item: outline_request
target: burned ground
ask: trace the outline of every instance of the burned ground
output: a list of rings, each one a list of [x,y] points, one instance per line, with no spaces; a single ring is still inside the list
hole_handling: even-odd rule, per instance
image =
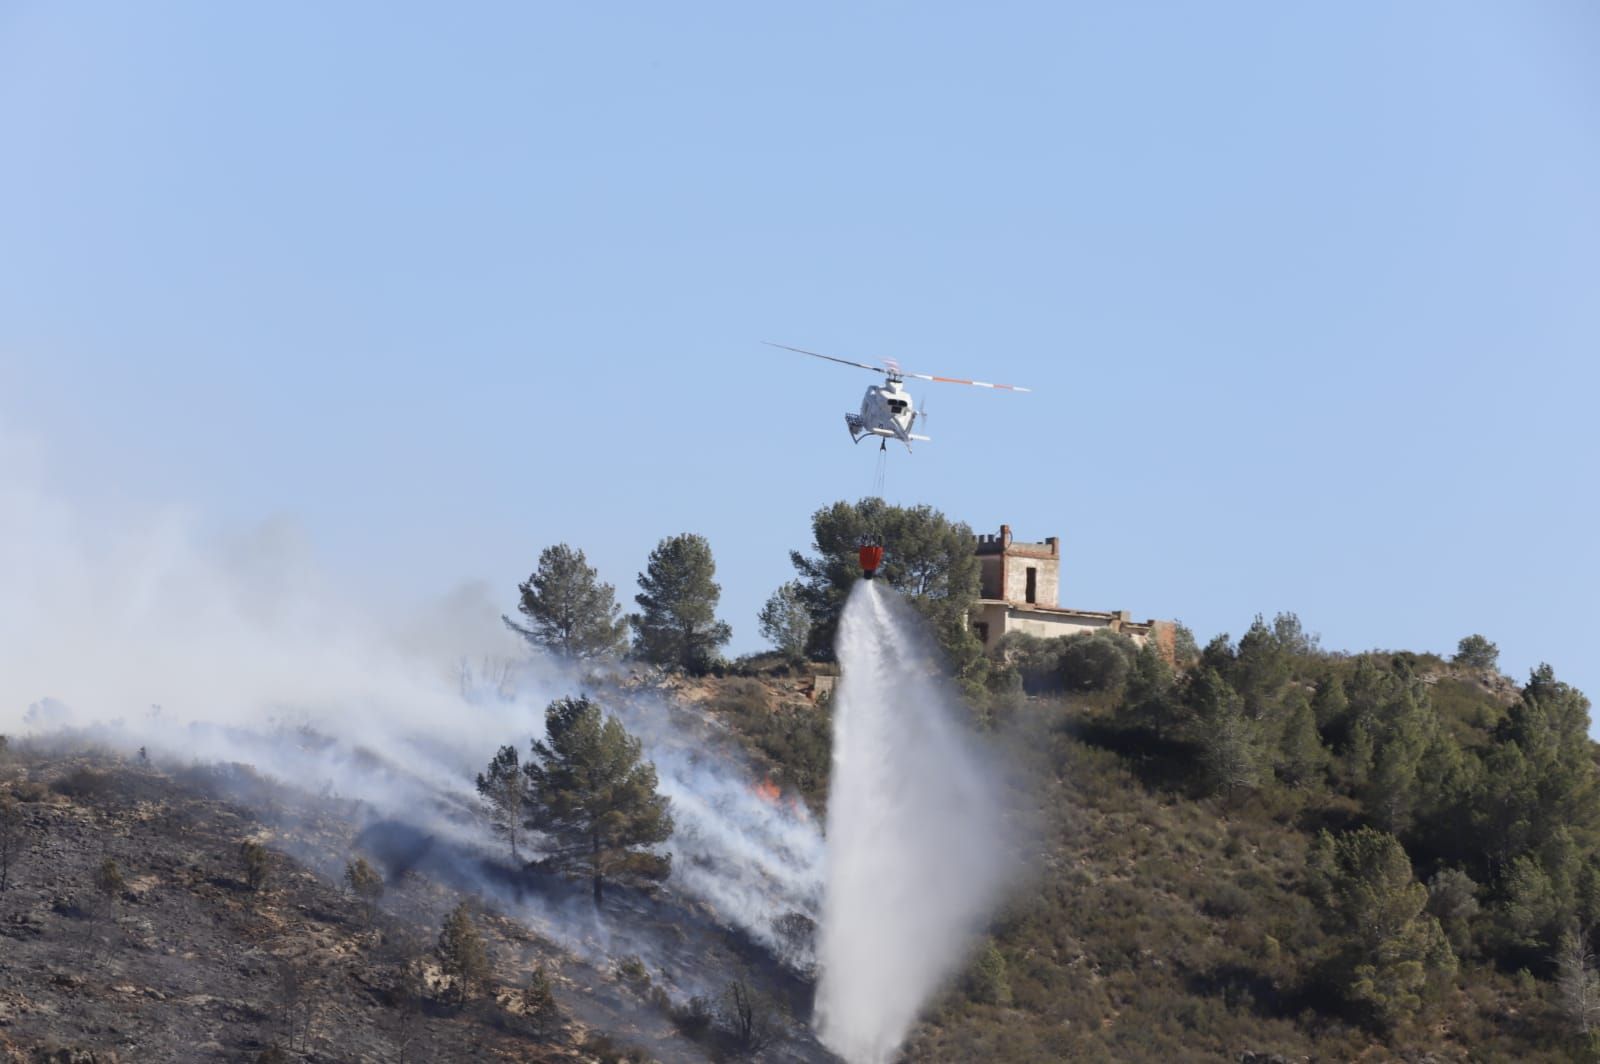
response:
[[[703,1060],[732,1048],[661,988],[703,987],[701,1009],[732,981],[747,984],[798,1014],[765,1052],[770,1059],[829,1059],[804,1032],[810,985],[707,915],[668,899],[622,892],[608,907],[604,944],[548,942],[487,898],[474,903],[493,969],[477,999],[458,1004],[434,948],[442,916],[484,879],[495,876],[547,905],[580,904],[559,881],[539,879],[395,823],[365,826],[341,803],[280,790],[240,766],[186,770],[92,753],[15,748],[0,772],[0,793],[13,801],[16,845],[0,907],[0,1060],[233,1061]],[[363,855],[385,872],[386,890],[374,914],[339,884],[344,862]],[[540,1014],[527,988],[538,969],[548,973],[559,1014]],[[257,842],[266,852],[265,880],[254,890],[241,845]],[[635,938],[656,967],[626,958]],[[468,862],[479,863],[472,875],[454,874]]]

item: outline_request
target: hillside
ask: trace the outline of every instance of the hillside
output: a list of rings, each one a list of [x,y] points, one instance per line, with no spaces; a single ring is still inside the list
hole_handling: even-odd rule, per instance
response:
[[[0,1060],[105,1064],[117,1061],[699,1061],[720,1049],[718,1032],[672,1009],[652,984],[662,974],[617,949],[618,962],[604,965],[539,936],[474,889],[482,861],[396,824],[377,822],[358,832],[349,804],[277,787],[243,766],[165,767],[100,751],[13,742],[0,761],[0,811],[8,812],[0,847],[8,875],[0,900]],[[686,909],[623,897],[614,908],[614,932],[644,940],[665,928],[688,963],[759,982],[766,992],[794,996],[791,1008],[804,1015],[804,986],[753,954],[751,945]],[[435,945],[445,914],[468,898],[491,965],[479,992],[461,1003]],[[375,863],[387,885],[372,912],[340,882],[346,863],[363,856]],[[264,846],[263,882],[253,887],[241,847],[249,841]],[[798,1041],[774,1036],[785,1060],[817,1056],[797,1028]],[[562,885],[529,877],[526,887],[561,899]],[[545,973],[553,1003],[541,997],[535,972]],[[108,861],[118,870],[110,883],[100,873]]]
[[[1002,753],[1008,806],[1031,840],[1028,873],[989,926],[968,970],[935,1001],[906,1047],[906,1060],[1588,1060],[1583,1005],[1600,997],[1587,935],[1600,908],[1600,808],[1585,700],[1546,674],[1519,688],[1490,669],[1410,653],[1326,654],[1292,624],[1258,624],[1236,645],[1219,640],[1172,668],[1113,640],[1076,659],[1046,644],[1010,646],[972,705],[973,739]],[[281,787],[243,765],[200,766],[30,740],[1,750],[0,1049],[11,1061],[832,1059],[809,1037],[810,977],[677,890],[613,893],[610,925],[558,943],[517,916],[524,896],[570,914],[584,910],[583,889],[365,812],[357,801]],[[689,746],[742,746],[754,796],[778,809],[825,811],[829,761],[828,666],[789,667],[760,657],[703,676],[649,675],[643,688],[712,728]],[[478,991],[463,1002],[436,946],[445,916],[465,897],[491,963]],[[718,994],[738,983],[770,1012],[760,1033],[741,1045],[721,1018]],[[340,880],[353,859],[370,860],[386,885],[371,909]],[[265,878],[254,886],[244,844],[265,847]],[[628,699],[639,679],[602,697]]]
[[[966,976],[939,1001],[906,1049],[910,1060],[1568,1060],[1593,1055],[1573,989],[1598,987],[1587,937],[1593,921],[1597,877],[1594,757],[1583,696],[1543,675],[1523,690],[1491,670],[1408,653],[1324,654],[1292,624],[1275,632],[1259,622],[1238,646],[1215,642],[1178,673],[1141,686],[1139,660],[1099,691],[1025,693],[1016,685],[1050,686],[1028,646],[1013,655],[1013,674],[974,710],[979,729],[1007,756],[1015,814],[1033,825],[1036,846],[1030,878],[1017,889]],[[808,742],[825,714],[806,706],[803,683],[745,678],[708,682],[702,698],[772,766],[774,778],[814,796],[826,790]],[[1326,840],[1354,838],[1362,827],[1399,842],[1388,855],[1404,867],[1391,883],[1328,886]],[[1249,723],[1256,758],[1249,780],[1218,788],[1204,729],[1216,734],[1230,717]],[[1364,927],[1341,924],[1341,888],[1398,923],[1377,931],[1372,956],[1360,955]],[[1220,676],[1231,704],[1207,717],[1200,688]],[[1443,934],[1433,949],[1408,956],[1406,935]],[[1573,928],[1585,947],[1563,964],[1563,934]],[[1294,719],[1317,724],[1296,736]]]

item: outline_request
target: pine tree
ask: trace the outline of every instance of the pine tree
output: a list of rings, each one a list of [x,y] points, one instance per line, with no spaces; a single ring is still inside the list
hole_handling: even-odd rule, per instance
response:
[[[442,927],[438,942],[438,951],[442,969],[452,980],[457,992],[457,1001],[462,1004],[474,997],[487,981],[489,973],[488,953],[467,902],[461,902],[447,917]]]
[[[1337,676],[1326,676],[1318,683],[1312,704],[1318,728],[1326,736],[1333,738],[1342,732],[1346,725],[1346,717],[1349,706],[1343,683]]]
[[[715,617],[721,587],[714,581],[715,567],[709,543],[701,536],[687,533],[662,540],[651,554],[645,572],[639,574],[640,593],[635,597],[641,611],[630,618],[634,628],[634,651],[640,658],[655,664],[700,672],[714,664],[720,647],[732,637],[730,627]]]
[[[1498,659],[1498,646],[1480,634],[1472,634],[1459,641],[1457,651],[1452,660],[1456,663],[1474,669],[1489,670],[1497,669]]]
[[[528,825],[546,833],[553,851],[545,864],[560,871],[581,874],[591,880],[595,905],[602,903],[605,880],[661,880],[670,873],[670,857],[645,848],[667,841],[674,827],[669,799],[657,793],[657,776],[652,762],[642,760],[642,744],[588,698],[559,699],[546,709],[546,738],[532,742],[532,757],[525,767],[533,813]]]
[[[555,997],[552,982],[543,964],[538,964],[530,974],[529,980],[522,993],[522,1012],[537,1031],[544,1031],[555,1025],[560,1019],[560,1007]]]
[[[1284,687],[1290,677],[1290,662],[1287,653],[1272,629],[1268,628],[1262,616],[1258,614],[1249,629],[1239,642],[1231,671],[1225,674],[1242,698],[1244,711],[1252,720],[1263,721],[1274,715]]]
[[[780,586],[765,603],[758,617],[761,632],[789,662],[800,662],[804,659],[811,628],[810,616],[802,600],[799,582],[790,581]]]
[[[1228,633],[1217,633],[1200,652],[1197,664],[1197,670],[1212,669],[1224,678],[1228,677],[1233,671],[1236,660],[1236,652]]]
[[[530,621],[526,627],[503,617],[504,623],[533,643],[570,660],[582,661],[613,656],[621,652],[627,637],[627,620],[621,617],[613,586],[599,581],[597,571],[587,564],[584,552],[561,543],[543,550],[536,570],[520,588],[519,611]]]
[[[1159,733],[1176,722],[1173,669],[1159,649],[1154,639],[1148,639],[1139,651],[1125,685],[1119,713],[1126,723],[1136,726],[1149,728]]]
[[[968,614],[981,593],[980,565],[971,528],[926,505],[901,508],[873,496],[854,503],[839,501],[812,514],[813,555],[792,550],[790,557],[800,579],[802,597],[813,623],[808,650],[818,659],[831,660],[839,620],[850,591],[861,577],[856,550],[864,539],[876,539],[886,550],[878,578],[901,593],[929,622],[954,674],[980,681],[986,666],[983,646],[968,623]]]
[[[1253,789],[1260,783],[1263,761],[1257,724],[1245,714],[1240,697],[1214,668],[1202,667],[1191,675],[1186,700],[1194,715],[1193,722],[1195,738],[1200,748],[1200,760],[1211,788],[1231,796],[1240,789]]]
[[[1373,743],[1372,763],[1360,796],[1374,824],[1390,833],[1401,834],[1410,828],[1419,802],[1418,770],[1431,739],[1435,723],[1424,693],[1419,689],[1406,688],[1399,691],[1367,720]]]
[[[1359,659],[1344,688],[1348,706],[1347,716],[1353,721],[1376,715],[1383,704],[1394,697],[1401,683],[1400,678],[1390,669],[1382,666],[1367,655]]]
[[[1594,770],[1588,739],[1590,703],[1582,693],[1556,679],[1549,665],[1543,664],[1533,671],[1518,701],[1511,708],[1496,738],[1516,744],[1527,760],[1527,770],[1538,798],[1527,812],[1535,830],[1531,845],[1538,846],[1560,825],[1593,841],[1600,828],[1600,782]]]
[[[1477,899],[1478,885],[1464,870],[1453,868],[1443,868],[1428,881],[1427,911],[1438,919],[1455,953],[1459,956],[1466,956],[1471,946],[1471,922],[1481,909]]]
[[[1342,761],[1345,776],[1351,786],[1358,790],[1366,787],[1372,772],[1375,756],[1375,740],[1372,719],[1369,715],[1354,720],[1343,754]]]
[[[1411,864],[1399,842],[1384,832],[1364,828],[1336,837],[1323,831],[1308,854],[1307,884],[1314,901],[1325,911],[1338,948],[1330,970],[1346,999],[1378,1027],[1387,1028],[1420,1009],[1428,982],[1440,982],[1453,976],[1458,964],[1437,919],[1426,911],[1428,891],[1413,878]]]
[[[1272,627],[1274,637],[1282,650],[1288,654],[1303,657],[1314,656],[1320,653],[1320,635],[1306,632],[1297,614],[1290,612],[1282,612],[1275,615]]]
[[[114,859],[105,858],[96,870],[93,879],[94,888],[104,898],[108,914],[114,911],[116,899],[126,887],[125,879],[119,865]]]
[[[1574,906],[1576,917],[1580,926],[1586,928],[1600,927],[1600,862],[1595,855],[1589,855],[1583,862],[1578,874]]]
[[[1511,861],[1500,884],[1501,899],[1497,909],[1497,929],[1504,937],[1503,947],[1512,950],[1542,950],[1548,946],[1562,923],[1563,911],[1550,877],[1535,859],[1528,856],[1518,856]]]
[[[1471,799],[1470,818],[1475,837],[1493,870],[1518,855],[1538,852],[1561,827],[1570,832],[1586,852],[1593,850],[1600,833],[1600,784],[1589,758],[1589,701],[1575,689],[1556,680],[1547,664],[1535,669],[1520,697],[1495,732],[1495,742],[1483,756],[1481,779]]]
[[[1321,741],[1311,704],[1302,691],[1294,690],[1285,696],[1284,705],[1285,718],[1278,754],[1278,772],[1284,781],[1294,786],[1304,786],[1313,782],[1320,776],[1327,762],[1327,752]]]
[[[344,875],[345,881],[353,896],[359,900],[362,904],[366,922],[370,923],[385,889],[385,883],[381,874],[362,857],[348,863]]]
[[[491,819],[496,829],[507,837],[513,860],[519,859],[519,840],[526,816],[527,792],[526,778],[521,769],[516,749],[510,745],[501,747],[484,772],[477,776],[476,789],[488,806]]]
[[[1600,974],[1596,970],[1595,957],[1582,936],[1570,929],[1563,933],[1557,951],[1557,987],[1561,1009],[1579,1033],[1587,1036],[1594,1032],[1600,1020]]]

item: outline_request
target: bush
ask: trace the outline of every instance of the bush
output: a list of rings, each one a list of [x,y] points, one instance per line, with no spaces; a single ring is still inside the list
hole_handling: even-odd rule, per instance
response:
[[[52,787],[57,793],[75,800],[85,800],[100,797],[110,790],[110,778],[107,773],[85,766],[81,766],[54,782]]]
[[[31,780],[23,780],[13,785],[11,793],[18,801],[31,804],[43,802],[49,797],[50,789],[40,782]]]
[[[1022,689],[1030,694],[1046,694],[1059,691],[1092,692],[1117,690],[1125,683],[1139,650],[1130,637],[1104,629],[1065,636],[1043,638],[1018,632],[1008,633],[996,644],[995,653],[1001,663],[1000,669],[1007,672],[1014,671],[1020,679]]]
[[[94,877],[94,886],[97,892],[104,896],[109,902],[125,889],[125,879],[117,862],[107,857],[96,870]]]
[[[621,958],[616,965],[616,973],[618,978],[626,982],[648,984],[650,980],[649,972],[642,960],[637,955]]]
[[[1118,690],[1125,683],[1137,655],[1137,648],[1131,639],[1118,633],[1103,630],[1065,637],[1061,648],[1059,670],[1062,687],[1068,691],[1081,692]]]
[[[1228,880],[1213,885],[1201,902],[1201,909],[1206,915],[1220,919],[1234,919],[1244,915],[1251,911],[1253,904],[1251,894],[1235,883]]]
[[[1031,694],[1041,694],[1059,691],[1061,686],[1060,661],[1065,637],[1043,638],[1019,632],[1005,634],[996,644],[995,654],[1003,664],[1002,670],[1014,672],[1019,678],[1022,689]]]
[[[999,1005],[1009,1005],[1013,997],[1008,978],[1007,965],[1004,957],[993,940],[989,940],[979,952],[968,973],[967,982],[968,994],[973,1000],[984,1004]]]
[[[251,840],[245,840],[240,847],[239,854],[246,885],[250,891],[259,891],[265,884],[269,870],[269,855],[265,847]]]
[[[595,1031],[590,1031],[584,1038],[580,1045],[582,1051],[598,1060],[602,1064],[647,1064],[652,1058],[640,1049],[619,1045],[615,1039],[608,1035]]]
[[[690,998],[682,1005],[671,1010],[671,1019],[680,1032],[690,1039],[698,1039],[705,1035],[710,1029],[715,1017],[710,1000],[706,997],[697,995]]]

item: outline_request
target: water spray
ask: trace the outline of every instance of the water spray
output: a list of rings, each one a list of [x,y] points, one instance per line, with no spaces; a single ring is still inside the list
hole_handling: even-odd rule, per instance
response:
[[[817,996],[818,1030],[824,1043],[852,1064],[878,1064],[891,1060],[929,998],[960,968],[1012,869],[994,776],[972,735],[961,725],[959,701],[936,672],[939,655],[920,617],[881,582],[864,579],[853,589],[841,619],[837,648],[842,677],[835,697],[833,763],[827,823],[827,862],[818,953],[821,975]],[[882,547],[861,548],[864,577],[881,565]]]

